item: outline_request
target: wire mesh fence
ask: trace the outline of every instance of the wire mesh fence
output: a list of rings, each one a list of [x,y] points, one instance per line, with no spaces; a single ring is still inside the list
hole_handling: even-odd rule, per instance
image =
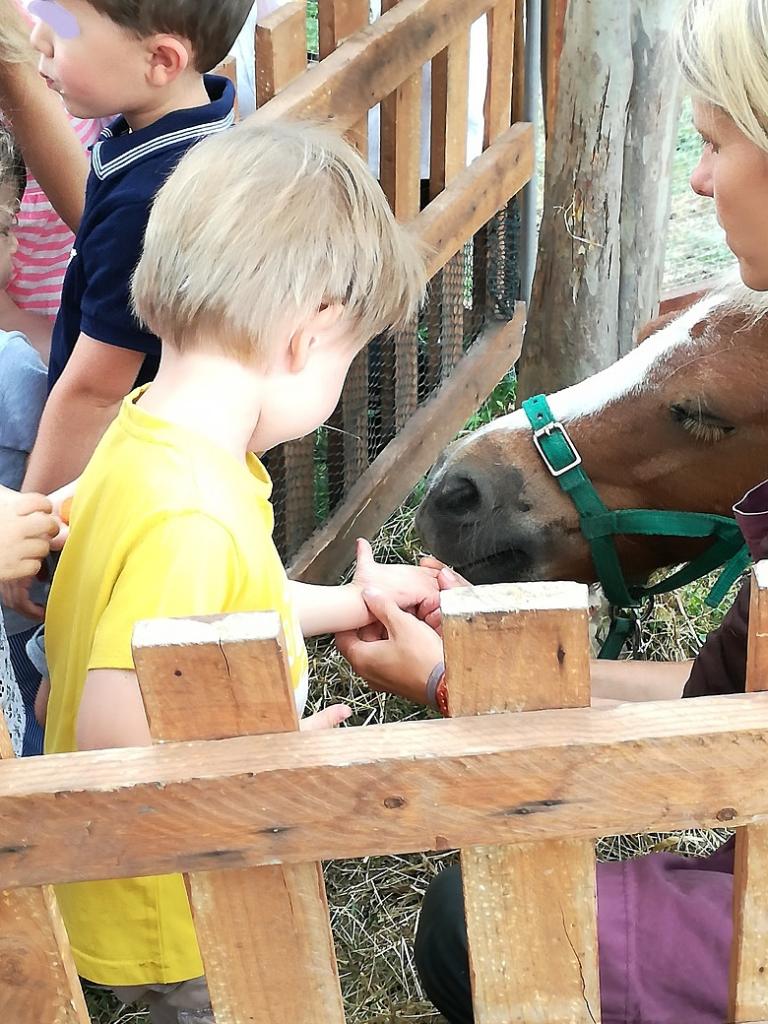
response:
[[[513,199],[432,279],[427,300],[418,319],[406,329],[376,337],[354,361],[338,406],[326,425],[308,439],[281,446],[264,458],[274,484],[275,540],[284,561],[290,561],[302,545],[344,499],[352,487],[413,414],[449,376],[491,318],[511,318],[520,287],[518,263],[519,214],[517,199]]]

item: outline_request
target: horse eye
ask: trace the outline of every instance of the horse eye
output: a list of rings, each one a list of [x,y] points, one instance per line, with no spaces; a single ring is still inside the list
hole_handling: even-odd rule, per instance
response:
[[[675,404],[670,407],[670,413],[675,421],[698,441],[708,444],[714,444],[733,432],[735,428],[718,417],[699,408],[693,409],[679,404]]]

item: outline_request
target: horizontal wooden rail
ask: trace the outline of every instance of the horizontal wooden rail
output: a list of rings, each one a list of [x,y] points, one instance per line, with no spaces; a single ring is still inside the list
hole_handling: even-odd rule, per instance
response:
[[[331,119],[343,131],[349,130],[374,106],[392,93],[408,78],[447,46],[464,30],[493,6],[494,0],[464,0],[460,4],[452,0],[402,0],[393,9],[356,34],[252,116],[263,122],[286,118]]]
[[[433,277],[468,240],[518,193],[530,179],[533,172],[534,161],[533,126],[526,123],[516,123],[507,130],[445,188],[412,223],[412,228],[427,249],[428,277]]]
[[[156,748],[61,755],[0,764],[0,889],[108,877],[410,852],[543,839],[755,823],[768,820],[768,775],[764,769],[768,738],[768,695],[755,694],[599,709],[577,709],[411,723],[328,732],[161,745]],[[333,815],[328,815],[328,794],[333,793]]]
[[[439,390],[413,414],[403,428],[350,490],[343,503],[328,520],[301,548],[289,567],[289,574],[296,579],[320,583],[336,580],[353,558],[355,539],[360,536],[372,536],[406,497],[518,358],[521,349],[525,320],[525,307],[519,303],[514,319],[508,323],[496,322],[487,327]]]

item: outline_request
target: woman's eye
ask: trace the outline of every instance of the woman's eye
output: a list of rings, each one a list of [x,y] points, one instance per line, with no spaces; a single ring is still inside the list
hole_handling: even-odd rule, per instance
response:
[[[673,405],[670,409],[673,419],[696,440],[706,444],[714,444],[734,432],[735,427],[702,410],[689,409],[681,405]]]

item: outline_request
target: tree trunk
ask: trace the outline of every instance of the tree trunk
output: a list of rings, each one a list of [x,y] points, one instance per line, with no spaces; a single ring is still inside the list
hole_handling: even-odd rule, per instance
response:
[[[637,326],[651,317],[659,295],[670,197],[671,165],[679,118],[679,80],[670,49],[670,37],[677,13],[677,4],[663,0],[570,0],[567,10],[554,125],[547,140],[544,206],[530,315],[520,364],[519,397],[560,389],[604,368],[632,348]]]

